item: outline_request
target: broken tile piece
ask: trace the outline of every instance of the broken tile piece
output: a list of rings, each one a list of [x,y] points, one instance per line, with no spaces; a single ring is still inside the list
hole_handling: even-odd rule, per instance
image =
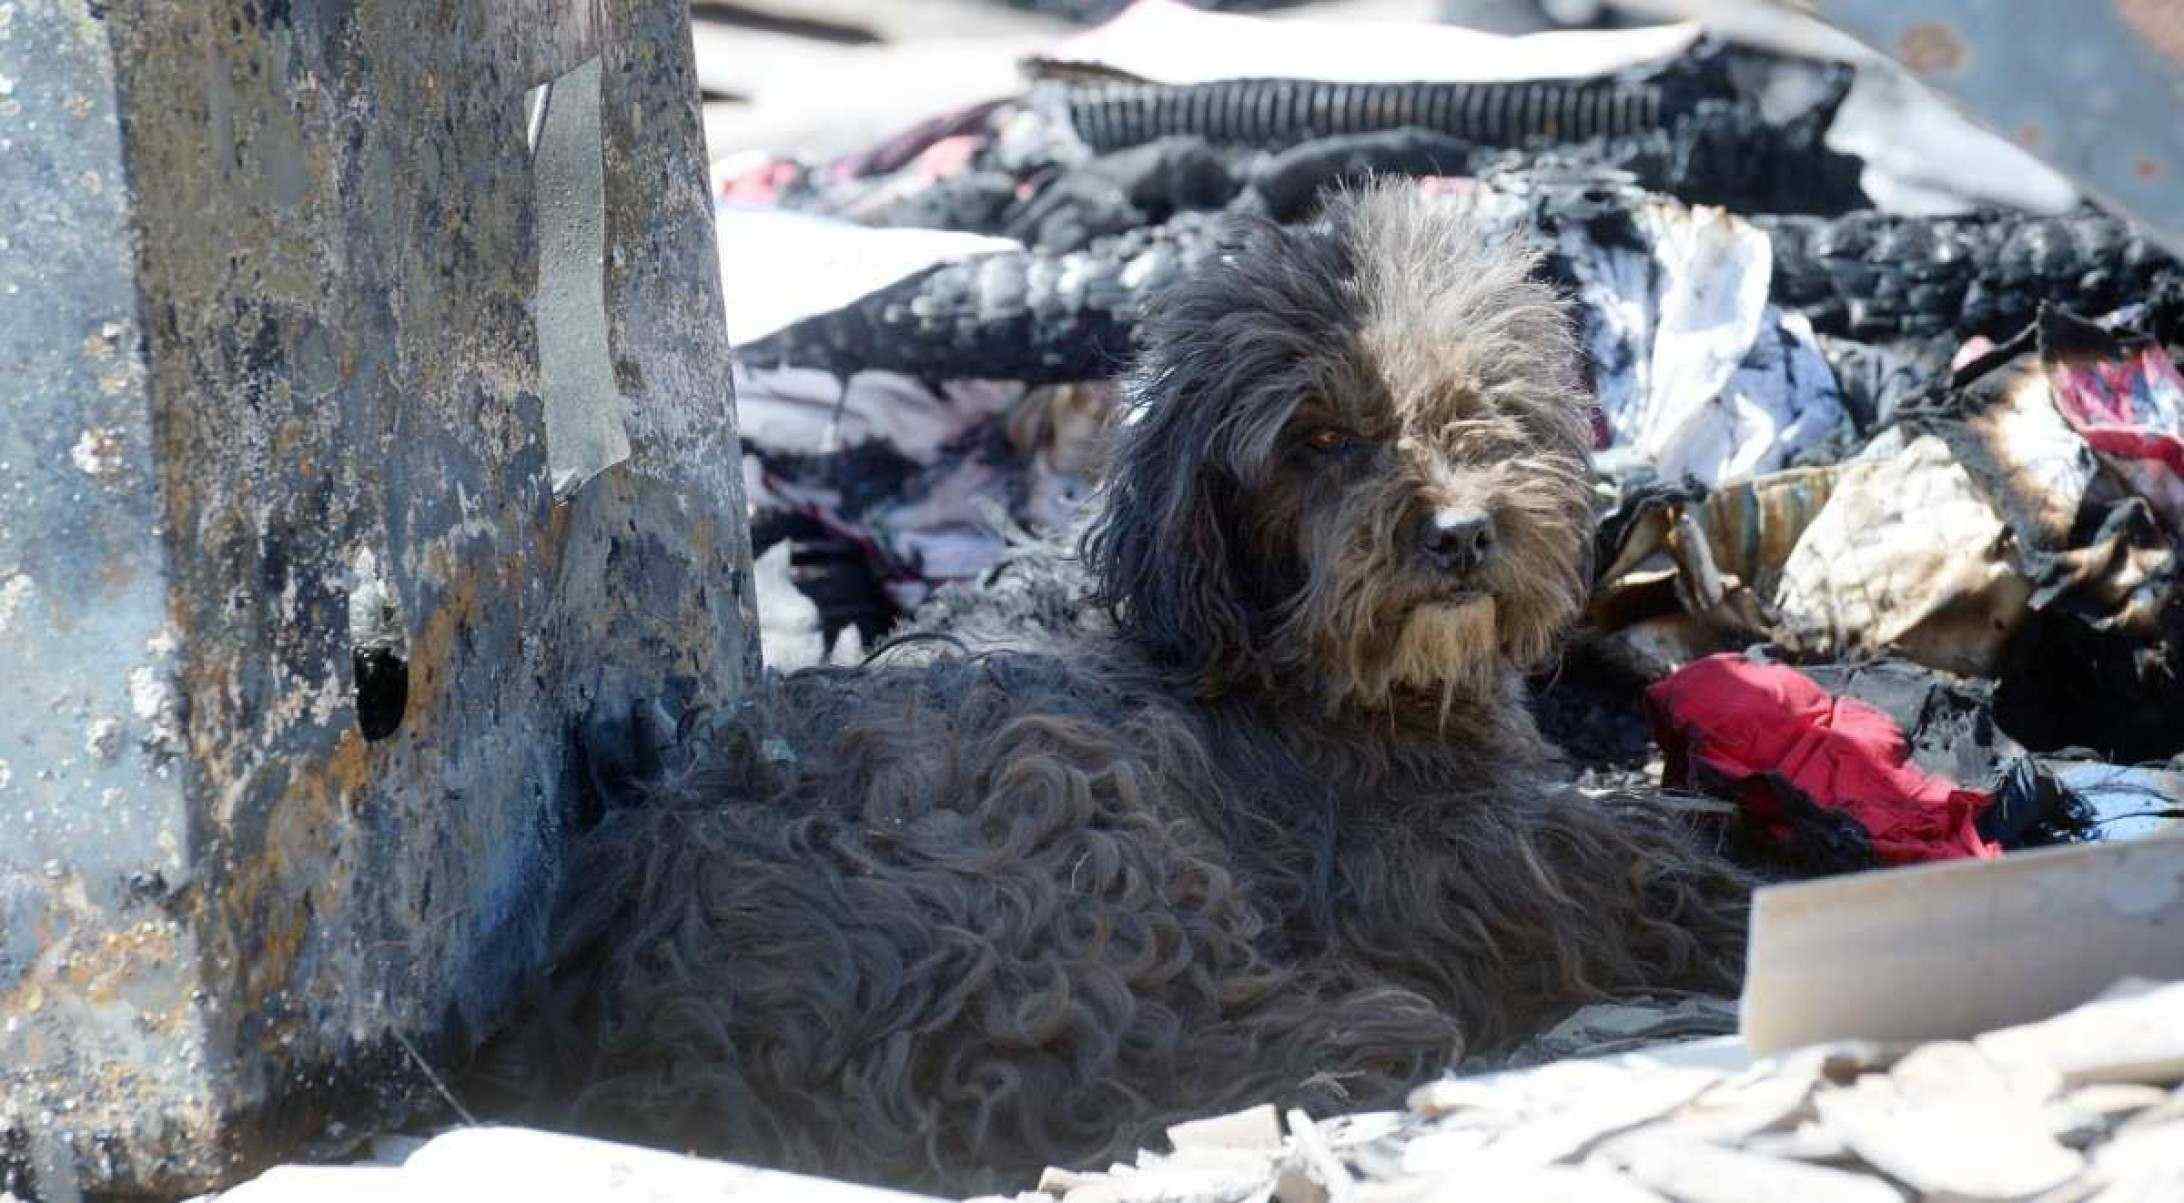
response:
[[[2124,1115],[2158,1107],[2172,1100],[2173,1094],[2158,1087],[2132,1083],[2098,1083],[2080,1087],[2071,1091],[2058,1101],[2107,1115]]]
[[[1360,1183],[1351,1203],[1422,1203],[1441,1186],[1436,1179],[1427,1177],[1402,1177],[1390,1180],[1377,1180]]]
[[[1740,1067],[1663,1064],[1644,1050],[1441,1080],[1414,1091],[1412,1109],[1315,1120],[1299,1111],[1277,1116],[1289,1134],[1280,1148],[1227,1146],[1223,1139],[1264,1140],[1264,1111],[1206,1120],[1210,1141],[1180,1127],[1175,1154],[1141,1154],[1138,1164],[1103,1176],[1050,1171],[1042,1185],[1066,1203],[1804,1203],[2184,1203],[2184,1089],[2102,1078],[2065,1085],[2092,1064],[2083,1032],[2070,1041],[2001,1042],[1999,1057],[1975,1039],[1903,1043],[1840,1041],[1790,1050]],[[2081,1008],[2126,1007],[2174,997],[2168,984],[2128,983]],[[2138,1057],[2152,1042],[2139,1038],[2120,1051]]]
[[[2007,1065],[2042,1065],[2058,1071],[2069,1086],[2095,1082],[2133,1082],[2164,1085],[2184,1080],[2184,981],[2121,996],[2113,993],[2049,1019],[1990,1032],[1975,1038],[1973,1044],[1995,1062]]]
[[[2164,1101],[2127,1119],[2121,1127],[2127,1131],[2184,1121],[2184,1086],[2180,1086],[2168,1093]]]
[[[1968,1041],[1936,1041],[1911,1050],[1887,1074],[1902,1098],[1911,1103],[1946,1102],[1956,1099],[2010,1097],[2032,1105],[2046,1102],[2062,1090],[2062,1074],[2047,1064],[2022,1060],[1999,1065]]]
[[[1615,1165],[1641,1184],[1684,1203],[1752,1203],[1756,1201],[1795,1201],[1799,1203],[1904,1203],[1905,1195],[1882,1180],[1848,1171],[1728,1149],[1696,1141],[1658,1138],[1621,1141],[1601,1159]]]
[[[2020,1200],[2063,1185],[2083,1168],[2084,1158],[2054,1140],[2038,1107],[2009,1097],[1907,1100],[1888,1079],[1867,1078],[1852,1087],[1819,1092],[1813,1099],[1821,1119],[1863,1160],[1924,1194],[1961,1202]]]
[[[1240,1203],[1244,1200],[1267,1197],[1272,1188],[1273,1166],[1258,1172],[1241,1173],[1226,1169],[1191,1166],[1162,1166],[1127,1175],[1111,1175],[1074,1187],[1064,1197],[1066,1203]]]
[[[2092,1166],[2082,1180],[2095,1189],[2083,1197],[2101,1203],[2163,1203],[2184,1198],[2184,1121],[2119,1133],[2112,1141],[2092,1153]]]
[[[1840,1135],[1821,1123],[1808,1121],[1787,1132],[1772,1132],[1758,1134],[1741,1143],[1740,1147],[1747,1152],[1765,1156],[1811,1162],[1836,1162],[1850,1159],[1853,1155]]]
[[[1276,1109],[1272,1104],[1263,1104],[1242,1111],[1175,1124],[1166,1129],[1171,1146],[1176,1149],[1208,1147],[1262,1149],[1271,1152],[1281,1148],[1283,1137]]]
[[[1453,1172],[1466,1166],[1483,1153],[1492,1136],[1489,1132],[1466,1128],[1454,1128],[1423,1134],[1413,1138],[1401,1151],[1399,1166],[1402,1174],[1421,1175]]]
[[[1419,1203],[1478,1203],[1487,1199],[1497,1203],[1669,1203],[1663,1196],[1618,1173],[1601,1167],[1531,1166],[1489,1157],[1459,1176],[1451,1176],[1417,1199]]]
[[[1280,1155],[1280,1149],[1245,1149],[1216,1146],[1198,1146],[1186,1148],[1167,1156],[1142,1155],[1139,1160],[1139,1170],[1157,1167],[1184,1167],[1196,1169],[1224,1170],[1237,1173],[1273,1173]]]
[[[1542,1166],[1578,1156],[1599,1140],[1664,1116],[1687,1103],[1721,1078],[1712,1071],[1685,1069],[1659,1069],[1629,1076],[1620,1089],[1576,1101],[1514,1127],[1491,1142],[1490,1150],[1500,1156]]]
[[[1532,1113],[1623,1090],[1634,1075],[1645,1071],[1601,1061],[1572,1060],[1463,1078],[1442,1078],[1415,1089],[1407,1102],[1415,1113],[1431,1117],[1472,1109],[1509,1112]]]
[[[1660,1128],[1683,1138],[1734,1145],[1762,1132],[1790,1125],[1808,1111],[1808,1099],[1820,1080],[1820,1061],[1816,1058],[1805,1058],[1789,1063],[1759,1067],[1709,1087],[1661,1122]]]
[[[1662,1196],[1625,1177],[1591,1168],[1550,1166],[1537,1168],[1516,1181],[1498,1182],[1492,1195],[1472,1195],[1473,1198],[1492,1198],[1505,1203],[1668,1203]]]

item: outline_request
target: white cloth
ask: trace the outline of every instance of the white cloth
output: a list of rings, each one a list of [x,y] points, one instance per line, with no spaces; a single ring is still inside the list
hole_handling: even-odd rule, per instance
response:
[[[1829,437],[1846,418],[1837,384],[1806,321],[1766,303],[1773,265],[1767,234],[1720,209],[1654,201],[1635,216],[1647,249],[1600,246],[1575,228],[1564,232],[1560,249],[1579,279],[1581,334],[1596,366],[1595,391],[1616,449],[1653,465],[1666,478],[1694,477],[1709,487],[1779,469]]]
[[[1496,82],[1590,77],[1672,57],[1688,48],[1701,33],[1698,24],[1681,24],[1626,30],[1558,30],[1514,37],[1429,22],[1266,18],[1203,11],[1172,0],[1140,0],[1110,21],[1066,40],[1033,59],[1033,65],[1091,66],[1163,84],[1190,84],[1237,78],[1291,78],[1338,82]]]
[[[863,297],[943,263],[1023,248],[1015,240],[951,231],[902,228],[874,228],[792,211],[718,204],[715,215],[725,312],[731,341],[741,347],[807,318],[838,310]]]

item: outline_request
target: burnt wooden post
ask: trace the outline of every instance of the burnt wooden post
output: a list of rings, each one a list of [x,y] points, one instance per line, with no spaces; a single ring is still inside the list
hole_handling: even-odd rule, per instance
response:
[[[686,9],[681,0],[9,0],[0,7],[0,707],[0,1184],[58,1200],[92,1190],[187,1195],[264,1163],[351,1109],[415,1084],[407,1046],[445,1057],[492,1022],[518,972],[537,959],[561,841],[583,777],[574,731],[736,698],[758,669],[749,552]]]

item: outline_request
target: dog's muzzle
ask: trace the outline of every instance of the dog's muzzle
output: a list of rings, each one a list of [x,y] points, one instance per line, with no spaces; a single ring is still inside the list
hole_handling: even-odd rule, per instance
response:
[[[1425,566],[1435,573],[1460,577],[1474,572],[1484,565],[1495,549],[1496,537],[1491,515],[1475,511],[1442,509],[1425,515],[1419,527],[1418,553]]]

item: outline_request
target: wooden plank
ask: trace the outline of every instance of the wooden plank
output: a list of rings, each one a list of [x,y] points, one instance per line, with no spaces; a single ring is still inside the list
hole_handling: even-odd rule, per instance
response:
[[[1833,1039],[1917,1040],[1957,1039],[2059,1013],[2093,998],[2123,977],[2184,979],[2184,832],[2135,840],[2024,852],[1996,861],[1964,861],[1886,870],[1762,889],[1755,900],[1741,1027],[1743,1039],[1756,1055]]]

